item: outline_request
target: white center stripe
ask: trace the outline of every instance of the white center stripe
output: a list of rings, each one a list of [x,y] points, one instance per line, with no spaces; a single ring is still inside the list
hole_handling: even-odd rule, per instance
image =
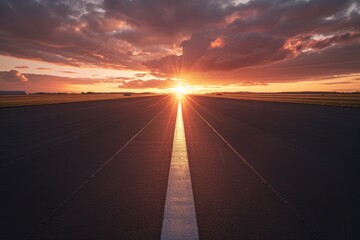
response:
[[[176,122],[170,169],[165,206],[164,217],[162,227],[161,239],[199,239],[198,233],[195,209],[191,182],[188,161],[185,134],[182,114],[181,101],[179,101]]]

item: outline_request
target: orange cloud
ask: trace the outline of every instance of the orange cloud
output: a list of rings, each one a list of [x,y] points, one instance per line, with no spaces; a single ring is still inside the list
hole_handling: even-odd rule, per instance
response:
[[[22,65],[23,66],[15,66],[15,68],[20,69],[27,69],[30,67],[26,66]]]
[[[76,72],[72,71],[60,71],[63,73],[74,74],[78,74]]]
[[[210,43],[210,48],[219,48],[223,46],[224,44],[224,42],[222,38],[220,37],[214,40],[214,41]]]
[[[136,80],[122,81],[121,84],[117,87],[121,88],[134,89],[145,89],[150,88],[165,89],[172,88],[176,86],[176,81],[171,79],[166,79],[164,80],[160,79],[156,79],[144,80],[134,79]]]
[[[38,67],[37,70],[52,70],[50,68],[40,67]]]
[[[191,84],[229,84],[287,82],[300,82],[343,74],[353,74],[360,73],[359,57],[360,53],[360,2],[351,0],[314,0],[310,1],[284,0],[275,1],[253,0],[240,4],[232,0],[216,1],[198,0],[195,5],[193,0],[171,1],[154,0],[138,1],[116,1],[112,0],[94,1],[90,4],[84,4],[80,1],[40,1],[32,0],[22,1],[2,0],[0,4],[0,55],[12,56],[21,59],[29,59],[83,68],[97,68],[117,70],[133,70],[139,72],[147,72],[156,78],[186,78]],[[20,62],[12,67],[1,70],[18,69],[26,69]],[[135,77],[146,77],[142,73]],[[38,68],[38,70],[52,70],[45,68]]]
[[[18,71],[14,70],[12,70],[8,71],[0,72],[0,81],[5,82],[16,82],[14,83],[20,82],[24,83],[29,81],[29,79],[24,75]]]

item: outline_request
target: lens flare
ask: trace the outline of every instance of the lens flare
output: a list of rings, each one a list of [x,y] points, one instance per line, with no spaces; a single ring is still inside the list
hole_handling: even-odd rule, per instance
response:
[[[187,93],[187,87],[183,86],[176,86],[176,87],[172,89],[174,93],[178,95],[179,96],[181,96]]]

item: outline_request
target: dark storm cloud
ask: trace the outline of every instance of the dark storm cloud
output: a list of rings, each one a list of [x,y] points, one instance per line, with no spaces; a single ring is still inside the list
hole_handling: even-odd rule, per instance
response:
[[[242,69],[246,72],[248,67],[262,69],[272,65],[285,64],[300,61],[304,55],[308,61],[318,65],[324,60],[322,71],[328,70],[333,74],[340,74],[346,72],[355,72],[341,62],[346,61],[349,67],[356,65],[358,57],[341,58],[341,49],[357,51],[360,41],[360,11],[359,2],[354,0],[252,0],[245,4],[236,4],[230,0],[182,0],[90,0],[0,0],[0,54],[18,57],[81,67],[85,66],[146,71],[150,70],[155,77],[170,77],[192,72],[235,71]],[[305,68],[297,67],[298,75],[308,79],[315,70],[306,72],[308,65],[299,65]],[[330,56],[334,58],[327,66],[327,60]],[[327,51],[332,48],[340,50]]]

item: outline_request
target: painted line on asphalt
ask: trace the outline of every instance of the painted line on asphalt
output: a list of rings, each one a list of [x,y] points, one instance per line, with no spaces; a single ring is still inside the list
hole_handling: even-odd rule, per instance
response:
[[[30,239],[36,231],[40,228],[52,217],[66,204],[77,194],[79,193],[81,189],[99,174],[113,159],[131,143],[140,133],[158,117],[168,106],[167,104],[161,111],[157,114],[142,128],[132,137],[120,148],[109,158],[98,168],[95,172],[85,179],[83,183],[78,186],[71,194],[67,196],[65,200],[60,203],[49,215],[45,218],[29,233],[25,239]]]
[[[172,152],[170,169],[169,174],[165,205],[164,216],[162,225],[161,240],[184,239],[199,239],[193,194],[187,153],[186,142],[182,112],[181,101],[179,101],[178,106]]]
[[[314,231],[309,222],[301,215],[298,212],[277,190],[251,165],[226,139],[200,114],[194,107],[189,104],[189,105],[200,118],[212,129],[215,133],[230,149],[258,178],[270,191],[270,192],[274,194],[289,211],[300,221],[313,236],[315,238],[319,240],[320,240],[320,238],[316,231]]]

